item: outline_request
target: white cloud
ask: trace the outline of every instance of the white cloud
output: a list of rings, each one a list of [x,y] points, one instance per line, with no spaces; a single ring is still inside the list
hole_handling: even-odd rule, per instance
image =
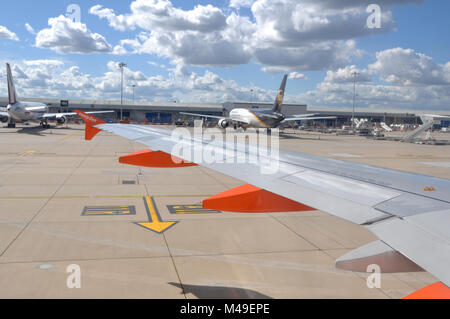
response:
[[[422,3],[418,0],[388,0],[383,3],[382,18],[382,27],[378,29],[370,29],[366,27],[367,15],[366,8],[372,2],[368,0],[357,1],[353,0],[337,5],[336,1],[290,0],[231,0],[228,8],[250,7],[251,16],[242,16],[234,10],[221,9],[210,5],[198,5],[190,10],[175,8],[170,0],[136,0],[131,3],[129,13],[117,14],[114,10],[98,5],[91,7],[90,13],[107,20],[110,26],[121,31],[139,29],[143,32],[135,39],[122,40],[118,46],[114,48],[114,53],[121,54],[128,52],[144,54],[152,54],[182,62],[189,65],[225,67],[249,63],[253,58],[263,66],[263,70],[272,73],[335,69],[345,67],[353,57],[360,57],[362,53],[356,46],[354,39],[375,34],[390,32],[396,28],[391,9],[395,4]]]
[[[334,71],[327,71],[327,75],[325,79],[326,82],[341,83],[352,83],[356,80],[357,83],[366,82],[372,82],[371,72],[368,70],[360,70],[354,65],[344,67]]]
[[[26,29],[30,34],[35,35],[36,35],[36,33],[34,29],[30,24],[26,23],[25,25]]]
[[[62,53],[86,53],[107,52],[111,52],[111,46],[104,37],[99,34],[91,32],[86,25],[79,22],[76,22],[62,15],[58,17],[49,19],[48,23],[50,27],[42,30],[36,35],[36,46],[42,48],[47,48]]]
[[[364,69],[358,69],[353,65],[333,71],[328,71],[324,81],[318,84],[316,89],[296,96],[295,98],[304,101],[313,106],[351,106],[353,101],[353,71],[358,72],[356,89],[357,93],[357,107],[364,107],[391,109],[399,108],[412,109],[448,109],[450,102],[450,61],[444,64],[436,64],[432,58],[410,49],[394,48],[376,53],[377,61]],[[386,83],[374,84],[371,79],[376,76]]]
[[[296,72],[291,72],[289,75],[288,79],[293,80],[307,80],[307,76],[305,74]]]
[[[270,47],[262,49],[255,50],[255,58],[262,64],[267,66],[262,69],[270,73],[276,73],[300,71],[307,71],[327,69],[335,69],[349,63],[352,55],[359,54],[354,41],[351,40],[347,41],[330,41],[317,43],[294,48],[277,48],[275,49]]]
[[[21,97],[42,97],[80,99],[117,100],[120,98],[120,90],[121,76],[117,61],[108,61],[106,73],[95,77],[81,71],[77,65],[69,65],[59,60],[26,60],[19,63],[13,63],[12,66],[17,88]],[[132,93],[131,83],[135,85],[135,95],[137,99],[153,101],[167,101],[219,103],[229,100],[248,100],[252,98],[250,88],[242,86],[231,80],[224,80],[216,74],[208,70],[201,74],[189,71],[183,64],[177,64],[167,70],[169,76],[149,76],[140,71],[136,71],[124,68],[124,82],[125,98],[130,98]],[[269,91],[259,88],[252,87],[255,96],[260,100],[271,101],[276,91]],[[0,96],[7,94],[6,84],[0,81]]]
[[[359,69],[354,66],[348,66],[334,72],[328,72],[323,82],[319,83],[315,89],[296,95],[292,92],[286,93],[286,102],[305,103],[311,106],[350,107],[353,101],[353,81],[348,75],[353,70],[359,71],[365,79],[357,82],[356,90],[357,94],[356,104],[357,108],[390,109],[398,108],[413,109],[436,109],[448,107],[450,103],[450,84],[434,85],[404,85],[400,83],[379,83],[369,82],[369,78],[378,76],[375,70]],[[181,62],[167,67],[168,76],[150,76],[139,70],[124,68],[125,90],[125,98],[131,98],[132,91],[131,84],[136,85],[135,90],[136,98],[152,101],[166,101],[222,103],[231,100],[247,100],[272,101],[276,93],[275,90],[267,90],[253,85],[243,86],[231,80],[227,80],[208,70],[201,73],[193,72]],[[104,74],[93,76],[84,72],[77,65],[70,65],[59,60],[29,60],[12,64],[17,88],[21,97],[46,97],[80,99],[118,100],[120,96],[120,85],[121,79],[118,61],[107,62],[107,70]],[[0,95],[7,94],[5,82],[0,82]],[[303,78],[302,73],[290,73],[290,78]]]
[[[0,25],[0,39],[8,39],[12,40],[19,41],[19,39],[15,33],[13,32],[12,32],[5,27]]]
[[[100,5],[93,6],[89,12],[102,18],[107,19],[111,27],[121,31],[138,27],[148,31],[158,29],[162,31],[184,31],[189,30],[209,33],[210,32],[223,29],[226,25],[226,17],[221,10],[211,5],[197,5],[194,9],[186,11],[174,7],[170,1],[166,0],[136,0],[131,5],[131,14],[125,15],[116,15],[112,9],[104,8]]]
[[[230,2],[229,7],[238,9],[242,7],[251,7],[255,1],[256,0],[230,0]]]
[[[450,85],[450,61],[444,65],[436,64],[432,58],[421,53],[416,52],[411,49],[393,48],[376,53],[377,61],[368,67],[375,72],[385,81],[390,83],[410,86],[413,85]]]
[[[155,61],[148,61],[146,62],[150,65],[164,69],[168,68],[167,67],[166,65],[154,62]]]
[[[134,30],[135,28],[134,24],[132,23],[128,24],[128,18],[122,15],[116,15],[114,11],[114,10],[107,8],[103,8],[102,5],[96,5],[92,7],[91,7],[89,11],[89,13],[97,16],[102,19],[104,19],[103,18],[108,20],[110,26],[117,30],[124,31],[128,29]]]

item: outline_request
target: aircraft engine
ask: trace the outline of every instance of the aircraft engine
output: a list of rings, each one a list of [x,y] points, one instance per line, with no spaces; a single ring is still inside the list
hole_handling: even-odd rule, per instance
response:
[[[56,119],[56,120],[59,125],[61,125],[65,123],[66,122],[66,118],[63,116]]]
[[[9,120],[10,119],[6,116],[1,116],[0,119],[1,122],[4,123],[8,122]]]
[[[230,125],[229,121],[226,119],[221,119],[221,121],[220,119],[218,123],[219,127],[226,129],[224,128],[226,128]]]

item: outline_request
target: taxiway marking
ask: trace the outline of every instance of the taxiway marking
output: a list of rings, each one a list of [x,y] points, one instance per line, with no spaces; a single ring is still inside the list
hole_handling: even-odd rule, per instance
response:
[[[144,228],[155,232],[159,234],[164,232],[171,227],[179,221],[174,221],[166,222],[162,220],[157,210],[156,206],[152,197],[147,196],[143,198],[149,220],[148,222],[140,222],[134,223]]]
[[[82,212],[82,216],[91,216],[112,215],[136,215],[136,211],[134,206],[128,206],[125,205],[121,206],[86,206]]]
[[[24,157],[30,154],[38,152],[34,150],[30,150],[28,151],[27,151],[19,155],[19,157]]]
[[[69,139],[77,135],[78,135],[78,133],[74,133],[61,139],[60,140],[60,141],[64,141]]]
[[[221,213],[221,211],[216,210],[204,209],[202,205],[167,205],[168,211],[172,214],[214,214]]]

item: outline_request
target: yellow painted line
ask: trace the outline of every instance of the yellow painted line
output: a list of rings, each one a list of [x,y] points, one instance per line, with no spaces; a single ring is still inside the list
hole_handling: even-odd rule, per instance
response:
[[[86,206],[82,212],[82,216],[90,216],[111,215],[135,215],[136,211],[134,206]]]
[[[128,211],[124,211],[120,212],[116,211],[88,211],[83,214],[85,215],[128,215],[131,213]]]
[[[24,157],[32,153],[36,153],[36,151],[32,150],[28,150],[30,151],[27,151],[19,155],[19,157]]]
[[[167,205],[168,211],[172,214],[211,214],[216,213],[214,214],[221,213],[219,210],[204,209],[202,205]]]
[[[111,206],[97,206],[90,208],[90,210],[99,210],[111,208]],[[121,209],[127,209],[131,206],[114,206],[114,208]]]
[[[60,140],[60,141],[64,141],[69,139],[77,135],[78,135],[78,131],[77,133],[72,133],[74,134],[65,137],[61,139]]]

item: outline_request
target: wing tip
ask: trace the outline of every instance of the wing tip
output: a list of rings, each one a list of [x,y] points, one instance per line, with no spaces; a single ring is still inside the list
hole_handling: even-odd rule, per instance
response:
[[[105,124],[106,122],[102,121],[104,120],[99,119],[92,115],[89,115],[80,110],[75,110],[75,111],[85,123],[85,140],[92,140],[101,130],[98,128],[94,127],[94,125]]]

